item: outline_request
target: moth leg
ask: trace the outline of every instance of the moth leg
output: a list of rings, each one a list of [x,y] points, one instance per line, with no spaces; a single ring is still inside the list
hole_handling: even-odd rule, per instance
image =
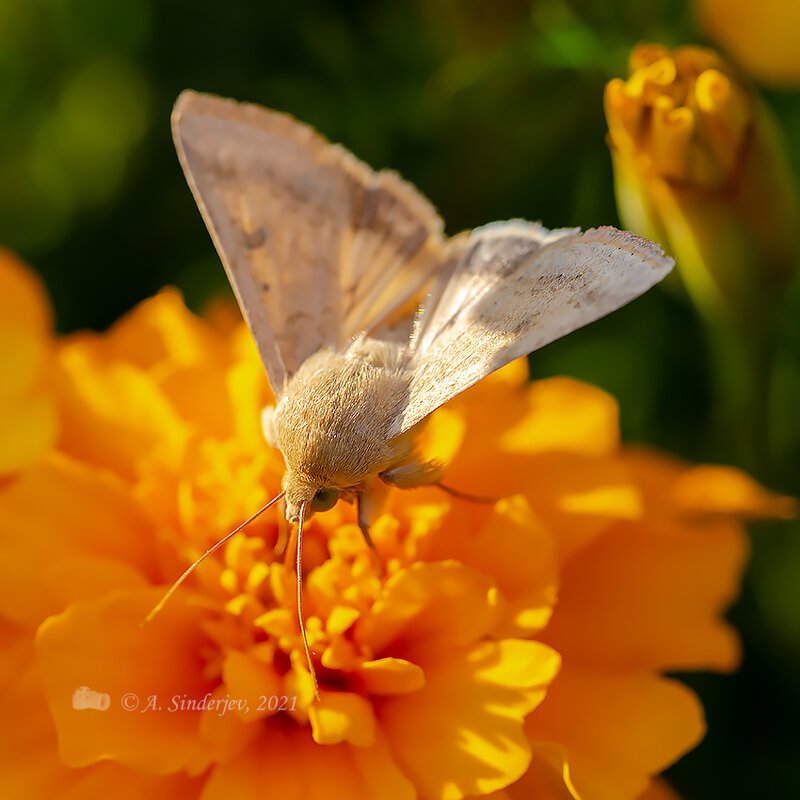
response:
[[[387,470],[380,474],[381,480],[391,486],[403,489],[409,489],[438,483],[444,472],[444,464],[437,461],[422,461],[413,455],[409,460]]]
[[[434,461],[424,462],[412,456],[412,459],[381,474],[381,479],[387,484],[401,488],[408,489],[428,485],[433,485],[452,496],[472,502],[495,504],[498,498],[474,495],[452,488],[442,483],[441,479],[445,469],[441,462]]]
[[[478,503],[495,504],[499,498],[493,497],[475,495],[455,489],[444,484],[440,481],[435,481],[435,486],[451,496],[471,502]]]
[[[370,526],[378,514],[385,498],[386,491],[374,484],[371,488],[357,496],[357,508],[358,524],[366,543],[370,549],[380,578],[384,578],[385,574],[382,562],[370,534]]]

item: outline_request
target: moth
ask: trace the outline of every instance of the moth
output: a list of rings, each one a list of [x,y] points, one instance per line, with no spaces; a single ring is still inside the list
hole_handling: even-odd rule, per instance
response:
[[[539,224],[517,220],[492,223],[448,239],[436,210],[414,187],[390,170],[373,171],[350,153],[284,113],[186,90],[178,99],[172,117],[173,134],[182,167],[259,350],[277,404],[264,413],[265,436],[284,456],[283,497],[287,521],[298,522],[298,582],[302,523],[312,514],[330,509],[340,497],[356,503],[359,524],[370,547],[369,529],[388,487],[409,488],[441,482],[442,466],[421,459],[414,448],[417,435],[431,412],[496,369],[626,304],[663,278],[674,264],[651,241],[613,228],[548,230]],[[414,301],[425,293],[425,301],[415,313]]]

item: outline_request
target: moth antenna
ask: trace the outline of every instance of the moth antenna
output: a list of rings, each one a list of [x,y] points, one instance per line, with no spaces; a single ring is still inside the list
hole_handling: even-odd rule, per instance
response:
[[[235,529],[226,535],[197,559],[182,573],[152,610],[148,614],[141,624],[143,626],[150,622],[163,608],[169,599],[184,581],[199,564],[210,555],[219,549],[222,545],[256,519],[284,496],[285,492],[282,491],[258,511]]]
[[[318,683],[314,666],[313,665],[304,622],[302,607],[302,538],[305,510],[308,501],[301,504],[297,538],[296,557],[296,567],[297,577],[296,581],[297,591],[297,607],[300,631],[309,670],[313,683],[316,701],[320,701],[320,696]]]
[[[480,503],[495,504],[500,498],[475,495],[458,490],[448,486],[440,482],[436,482],[434,485],[454,497],[471,502]]]

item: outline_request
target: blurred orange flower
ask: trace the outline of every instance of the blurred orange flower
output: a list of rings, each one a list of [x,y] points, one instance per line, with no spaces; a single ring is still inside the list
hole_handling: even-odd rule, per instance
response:
[[[797,46],[797,35],[800,30],[800,3],[790,0],[697,0],[696,6],[700,24],[707,34],[753,76],[763,82],[779,86],[790,87],[800,85],[800,50]]]
[[[116,794],[122,785],[130,797],[359,799],[366,798],[635,798],[648,789],[652,777],[698,742],[704,730],[697,697],[662,671],[735,668],[738,639],[720,615],[736,594],[746,548],[739,518],[754,515],[787,516],[796,512],[793,501],[769,494],[735,469],[687,466],[667,457],[620,446],[615,400],[597,389],[563,378],[526,385],[527,369],[519,361],[486,380],[432,417],[424,445],[450,458],[449,483],[467,491],[508,497],[493,506],[468,504],[432,489],[393,492],[372,533],[388,577],[379,579],[350,507],[342,503],[308,524],[304,571],[304,606],[322,697],[315,703],[296,622],[293,568],[274,552],[282,532],[277,515],[266,514],[200,566],[149,626],[139,623],[185,565],[279,490],[283,463],[261,440],[260,409],[269,400],[266,379],[245,326],[226,311],[197,319],[169,289],[138,307],[106,333],[69,336],[59,347],[55,388],[62,424],[59,444],[0,491],[0,608],[4,617],[2,663],[7,699],[0,772],[0,795],[78,799]]]

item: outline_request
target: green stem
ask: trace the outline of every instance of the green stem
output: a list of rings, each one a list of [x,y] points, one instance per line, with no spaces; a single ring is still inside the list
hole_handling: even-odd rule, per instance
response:
[[[774,318],[754,320],[750,325],[735,325],[717,320],[708,327],[715,383],[715,426],[722,445],[722,452],[727,451],[731,460],[761,480],[769,480],[771,468],[769,417],[771,389],[776,350]]]

